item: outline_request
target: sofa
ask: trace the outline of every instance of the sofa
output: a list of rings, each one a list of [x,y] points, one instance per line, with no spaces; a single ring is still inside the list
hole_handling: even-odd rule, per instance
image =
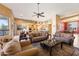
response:
[[[10,42],[8,41],[12,40],[12,36],[10,35],[6,35],[4,36],[0,36],[0,46],[2,49],[3,43]]]
[[[10,42],[8,41],[12,40],[12,36],[10,35],[6,35],[4,36],[0,36],[0,41],[3,42]]]
[[[39,49],[35,47],[33,47],[30,41],[23,41],[25,42],[20,42],[21,46],[23,51],[21,51],[17,53],[13,54],[16,56],[34,56],[38,55],[39,51]]]
[[[31,42],[32,43],[42,41],[48,39],[49,34],[47,33],[49,32],[43,31],[38,31],[36,32],[30,32],[29,34]]]
[[[71,33],[67,33],[57,32],[54,34],[54,38],[55,40],[59,40],[64,41],[62,42],[70,45],[73,45],[74,39],[75,38],[73,34]]]
[[[15,38],[13,39],[4,45],[3,49],[1,50],[0,51],[0,55],[5,56],[33,56],[38,55],[39,49],[35,47],[33,47],[30,41],[26,40],[24,40],[20,41]]]

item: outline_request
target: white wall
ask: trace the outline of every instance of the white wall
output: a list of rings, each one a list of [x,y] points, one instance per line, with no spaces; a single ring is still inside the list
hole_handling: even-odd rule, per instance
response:
[[[51,21],[52,19],[52,34],[55,34],[56,30],[56,15],[57,14],[53,15]]]
[[[73,46],[79,48],[79,34],[74,34],[75,38],[74,41]]]

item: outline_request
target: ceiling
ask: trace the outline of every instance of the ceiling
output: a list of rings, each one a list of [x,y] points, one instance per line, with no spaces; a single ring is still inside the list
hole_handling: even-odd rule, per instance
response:
[[[33,12],[37,12],[37,4],[35,3],[3,3],[3,5],[4,5],[11,9],[12,10],[15,17],[29,20],[34,20],[39,21],[37,20],[42,21],[43,21],[51,19],[53,16],[53,15],[57,15],[55,14],[62,16],[64,16],[75,12],[79,12],[79,3],[40,3],[40,9],[39,7],[40,11],[39,9],[40,12],[44,12],[45,14],[44,13],[45,17],[41,17],[38,19],[35,15],[33,18],[34,13],[33,15]]]

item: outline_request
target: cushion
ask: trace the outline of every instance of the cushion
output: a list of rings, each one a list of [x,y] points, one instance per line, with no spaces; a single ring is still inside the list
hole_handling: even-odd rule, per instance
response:
[[[24,47],[31,44],[30,40],[21,40],[20,43],[21,47]]]
[[[62,35],[58,32],[56,33],[55,34],[56,37],[60,37]]]
[[[27,50],[33,48],[31,44],[23,47],[22,46],[22,51],[25,50]]]
[[[19,35],[17,35],[13,37],[13,40],[15,40],[19,42]]]
[[[21,51],[21,47],[19,42],[18,41],[13,39],[14,40],[12,40],[7,43],[6,44],[3,49],[4,54],[8,55],[12,55],[16,53]]]
[[[8,35],[7,34],[4,38],[4,42],[10,42],[8,41],[12,40],[12,36]]]
[[[37,48],[30,48],[32,49],[25,50],[21,52],[15,54],[15,56],[34,56],[38,55],[39,49]]]
[[[60,36],[63,37],[67,34],[64,33],[60,33]]]

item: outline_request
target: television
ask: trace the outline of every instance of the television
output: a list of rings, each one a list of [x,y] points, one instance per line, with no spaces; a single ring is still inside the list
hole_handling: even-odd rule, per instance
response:
[[[1,15],[0,16],[0,36],[8,35],[9,33],[9,18],[5,16]]]

